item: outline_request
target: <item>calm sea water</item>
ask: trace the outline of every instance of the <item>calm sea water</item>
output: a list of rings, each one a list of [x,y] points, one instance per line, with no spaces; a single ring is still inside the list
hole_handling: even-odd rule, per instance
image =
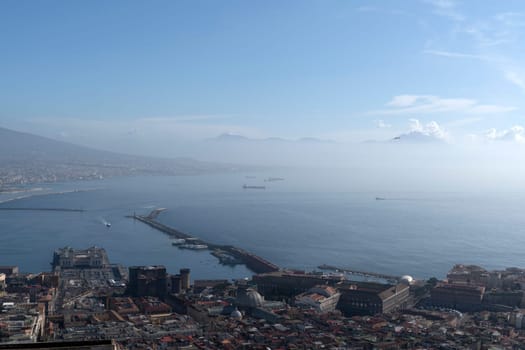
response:
[[[3,207],[52,207],[85,209],[84,212],[0,211],[0,265],[19,265],[23,271],[49,271],[54,248],[66,246],[84,248],[94,245],[106,248],[111,261],[125,265],[164,264],[172,274],[182,267],[191,267],[193,279],[218,278],[240,278],[250,276],[251,272],[242,266],[232,267],[221,266],[207,251],[197,252],[181,250],[171,246],[168,236],[124,216],[134,212],[145,214],[157,207],[168,208],[159,217],[160,221],[211,242],[232,244],[253,252],[281,266],[309,270],[323,264],[394,274],[410,274],[420,278],[433,276],[442,277],[454,263],[471,263],[493,268],[512,266],[525,266],[525,217],[521,209],[525,203],[525,195],[508,193],[465,193],[359,192],[327,181],[320,184],[312,174],[297,172],[285,175],[286,181],[262,182],[268,174],[257,174],[249,178],[242,174],[177,177],[141,177],[46,185],[38,192],[0,195],[0,201],[31,194],[33,196],[2,203]],[[268,186],[265,190],[242,190],[244,183]],[[111,222],[111,228],[105,227],[104,222]],[[377,195],[388,200],[376,200]]]

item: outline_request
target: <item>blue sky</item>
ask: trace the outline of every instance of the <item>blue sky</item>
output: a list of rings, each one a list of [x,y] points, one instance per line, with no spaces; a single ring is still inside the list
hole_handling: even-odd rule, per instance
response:
[[[123,148],[127,143],[154,140],[159,134],[178,139],[204,139],[228,132],[259,138],[275,136],[288,138],[315,137],[343,142],[359,142],[370,139],[385,140],[404,133],[419,132],[454,143],[472,139],[524,141],[525,53],[522,45],[525,33],[525,3],[521,1],[458,1],[450,0],[344,1],[24,1],[0,1],[0,125],[105,148],[118,138]]]

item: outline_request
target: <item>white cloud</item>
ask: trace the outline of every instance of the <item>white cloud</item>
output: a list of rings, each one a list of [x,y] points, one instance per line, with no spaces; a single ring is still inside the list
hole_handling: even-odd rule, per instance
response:
[[[412,95],[399,95],[394,97],[391,101],[387,103],[387,106],[396,107],[408,107],[413,105],[417,103],[418,99],[419,99],[424,96]]]
[[[486,56],[475,54],[457,52],[441,50],[424,50],[423,53],[436,56],[439,56],[451,58],[459,58],[472,59],[486,61],[492,61],[492,59]]]
[[[470,18],[458,13],[465,18],[465,23],[455,23],[451,28],[451,35],[447,36],[447,41],[450,38],[457,38],[460,34],[465,34],[469,40],[468,44],[463,43],[462,46],[472,46],[476,54],[467,54],[444,50],[425,50],[424,53],[453,58],[474,59],[479,59],[491,64],[493,68],[499,71],[504,79],[517,87],[525,93],[525,69],[522,64],[523,59],[520,57],[513,57],[511,52],[521,52],[524,34],[523,29],[525,25],[525,12],[505,12],[482,18]],[[425,2],[431,4],[435,9],[459,11],[453,1],[426,0]]]
[[[384,122],[383,120],[376,120],[375,123],[378,128],[389,128],[393,125]]]
[[[525,127],[517,125],[506,130],[498,131],[494,128],[488,130],[485,134],[485,138],[490,141],[511,141],[519,143],[525,143]]]
[[[484,61],[501,74],[502,78],[519,88],[523,92],[525,92],[525,75],[521,57],[513,57],[512,52],[520,52],[523,40],[525,23],[525,12],[504,12],[483,18],[471,18],[458,11],[456,2],[449,0],[422,0],[432,6],[436,14],[454,19],[456,17],[461,19],[456,21],[451,28],[451,35],[446,38],[457,38],[463,35],[468,39],[467,44],[462,43],[462,47],[471,45],[476,54],[461,53],[445,50],[434,50],[428,48],[423,53],[452,58],[475,59]]]
[[[371,111],[370,114],[387,115],[433,113],[439,113],[446,112],[455,113],[453,112],[468,114],[484,114],[507,113],[516,109],[510,106],[491,105],[487,104],[481,104],[477,101],[473,99],[459,98],[442,98],[438,96],[430,95],[399,95],[394,97],[391,101],[386,104],[390,108],[381,110]]]
[[[504,70],[504,75],[507,80],[518,87],[522,90],[525,91],[525,79],[517,72],[508,68],[502,70]]]
[[[447,142],[449,139],[449,135],[447,131],[435,121],[432,121],[426,124],[421,123],[418,119],[409,119],[409,131],[394,138],[393,140],[397,142],[420,143],[426,143]]]
[[[443,140],[447,138],[447,133],[436,121],[432,121],[424,125],[417,119],[410,119],[409,122],[410,132],[416,132],[425,135],[433,137],[437,139],[441,139]]]
[[[473,38],[476,45],[481,49],[487,50],[486,49],[512,43],[516,38],[515,34],[511,31],[502,28],[497,24],[484,21],[477,21],[464,28],[461,31]]]
[[[416,131],[414,132],[418,132],[422,131],[423,127],[418,119],[410,119],[409,122],[409,128],[411,132]]]

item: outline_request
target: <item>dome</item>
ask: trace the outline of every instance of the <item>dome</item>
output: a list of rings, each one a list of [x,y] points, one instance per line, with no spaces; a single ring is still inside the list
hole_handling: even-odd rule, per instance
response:
[[[413,277],[408,275],[405,275],[401,277],[400,280],[401,283],[409,285],[410,283],[411,285],[414,280]]]
[[[256,291],[253,289],[250,288],[246,289],[239,289],[237,297],[235,303],[237,306],[250,308],[254,308],[262,306],[264,300],[262,296]]]
[[[242,319],[242,313],[237,309],[235,309],[230,315],[230,317],[235,319],[240,320]]]

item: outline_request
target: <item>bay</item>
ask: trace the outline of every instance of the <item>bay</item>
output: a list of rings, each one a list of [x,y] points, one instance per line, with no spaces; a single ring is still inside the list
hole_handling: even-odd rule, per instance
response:
[[[247,268],[222,266],[207,251],[197,252],[178,249],[172,246],[166,235],[125,216],[135,213],[146,214],[155,208],[167,208],[158,218],[161,222],[210,242],[234,245],[255,253],[282,267],[311,270],[322,264],[400,275],[409,274],[419,278],[443,277],[454,263],[469,263],[494,268],[525,265],[521,247],[525,244],[525,220],[520,209],[525,202],[523,193],[437,192],[384,191],[359,190],[333,177],[325,176],[321,182],[318,175],[295,171],[251,174],[219,174],[198,176],[113,178],[108,180],[41,185],[42,191],[0,195],[0,202],[25,195],[29,197],[0,203],[2,207],[82,208],[84,212],[16,211],[0,211],[0,265],[18,265],[24,271],[49,271],[53,251],[59,247],[87,248],[94,245],[106,248],[112,262],[133,265],[164,264],[172,274],[182,267],[192,268],[192,279],[225,278],[244,278],[253,274]],[[284,175],[284,181],[263,181],[270,175]],[[243,189],[243,184],[267,187],[263,189]],[[111,222],[111,228],[106,227],[105,222]],[[378,195],[386,200],[377,200]]]

